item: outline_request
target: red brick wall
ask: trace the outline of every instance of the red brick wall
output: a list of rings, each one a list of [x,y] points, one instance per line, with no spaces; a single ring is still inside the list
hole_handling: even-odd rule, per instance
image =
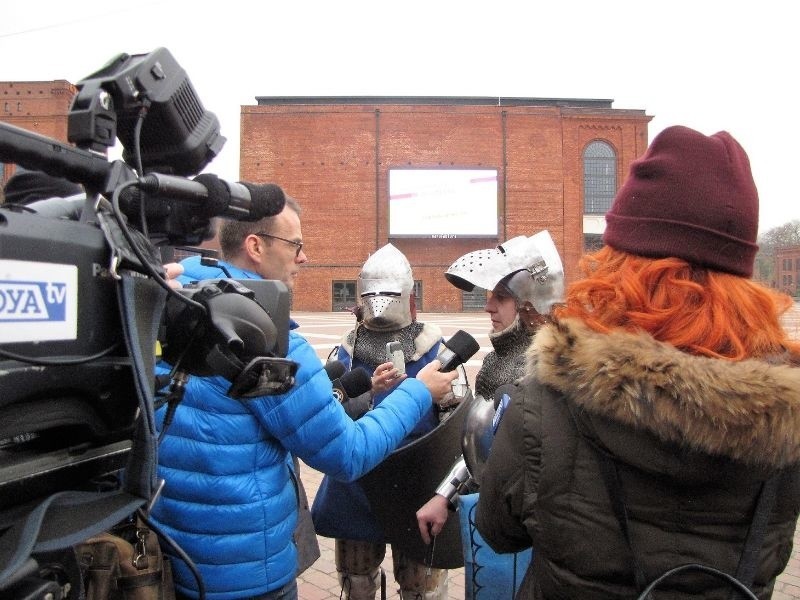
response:
[[[275,104],[242,107],[240,178],[257,182],[276,182],[301,202],[304,243],[310,260],[298,279],[294,303],[295,310],[331,311],[331,281],[338,279],[355,279],[368,254],[390,241],[406,254],[413,267],[415,279],[423,281],[423,307],[426,312],[461,310],[461,294],[443,279],[443,272],[458,256],[475,249],[489,247],[514,236],[549,229],[561,253],[570,278],[583,246],[583,172],[582,153],[587,144],[598,139],[608,142],[618,154],[618,185],[622,184],[631,162],[646,149],[648,116],[641,111],[550,106]],[[448,167],[452,166],[498,168],[499,237],[495,239],[388,239],[388,169],[392,167]]]
[[[773,279],[771,282],[766,282],[768,286],[794,296],[800,292],[800,246],[794,245],[775,249]]]
[[[54,138],[62,142],[67,143],[67,115],[77,88],[65,80],[39,82],[0,82],[0,121],[34,132],[43,136]],[[10,164],[0,176],[3,184],[13,172],[14,168]]]

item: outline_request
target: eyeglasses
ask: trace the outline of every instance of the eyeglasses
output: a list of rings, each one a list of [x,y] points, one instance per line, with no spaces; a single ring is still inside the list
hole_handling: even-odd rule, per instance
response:
[[[264,237],[279,240],[296,246],[296,251],[295,256],[298,257],[303,247],[303,243],[266,233],[256,233],[254,234],[260,237]]]

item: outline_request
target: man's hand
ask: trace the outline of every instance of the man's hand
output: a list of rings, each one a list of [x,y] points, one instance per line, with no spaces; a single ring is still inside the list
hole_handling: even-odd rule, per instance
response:
[[[178,289],[182,287],[181,282],[177,280],[177,277],[184,273],[184,267],[178,263],[167,263],[163,265],[166,275],[166,279],[169,286],[175,289]]]
[[[424,505],[416,512],[418,527],[422,538],[425,544],[430,544],[432,540],[431,535],[436,536],[441,532],[449,516],[449,501],[443,496],[436,494]]]
[[[372,377],[372,391],[375,395],[386,392],[393,388],[405,379],[408,375],[404,374],[400,374],[394,366],[392,362],[386,362],[381,364],[376,368]]]
[[[434,401],[438,403],[442,401],[452,389],[452,381],[458,377],[458,372],[455,370],[444,373],[438,371],[441,367],[441,363],[437,358],[423,367],[416,376],[428,389]]]

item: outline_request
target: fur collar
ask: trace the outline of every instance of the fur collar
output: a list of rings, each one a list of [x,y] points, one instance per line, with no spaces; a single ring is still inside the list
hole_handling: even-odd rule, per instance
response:
[[[776,365],[760,360],[733,362],[690,355],[647,335],[616,331],[606,334],[595,333],[575,318],[541,327],[527,353],[527,372],[589,411],[633,427],[649,431],[664,441],[687,445],[710,454],[725,456],[751,464],[778,467],[800,461],[800,369],[785,364]]]

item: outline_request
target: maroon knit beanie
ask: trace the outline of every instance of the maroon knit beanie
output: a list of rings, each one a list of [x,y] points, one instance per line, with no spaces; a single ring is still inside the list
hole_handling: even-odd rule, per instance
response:
[[[606,217],[607,226],[603,238],[604,243],[618,250],[651,258],[677,257],[697,265],[746,277],[752,276],[757,240],[759,202],[747,155],[744,150],[730,134],[723,131],[709,137],[684,126],[674,126],[664,130],[655,137],[643,157],[632,163],[629,177],[618,192]]]

